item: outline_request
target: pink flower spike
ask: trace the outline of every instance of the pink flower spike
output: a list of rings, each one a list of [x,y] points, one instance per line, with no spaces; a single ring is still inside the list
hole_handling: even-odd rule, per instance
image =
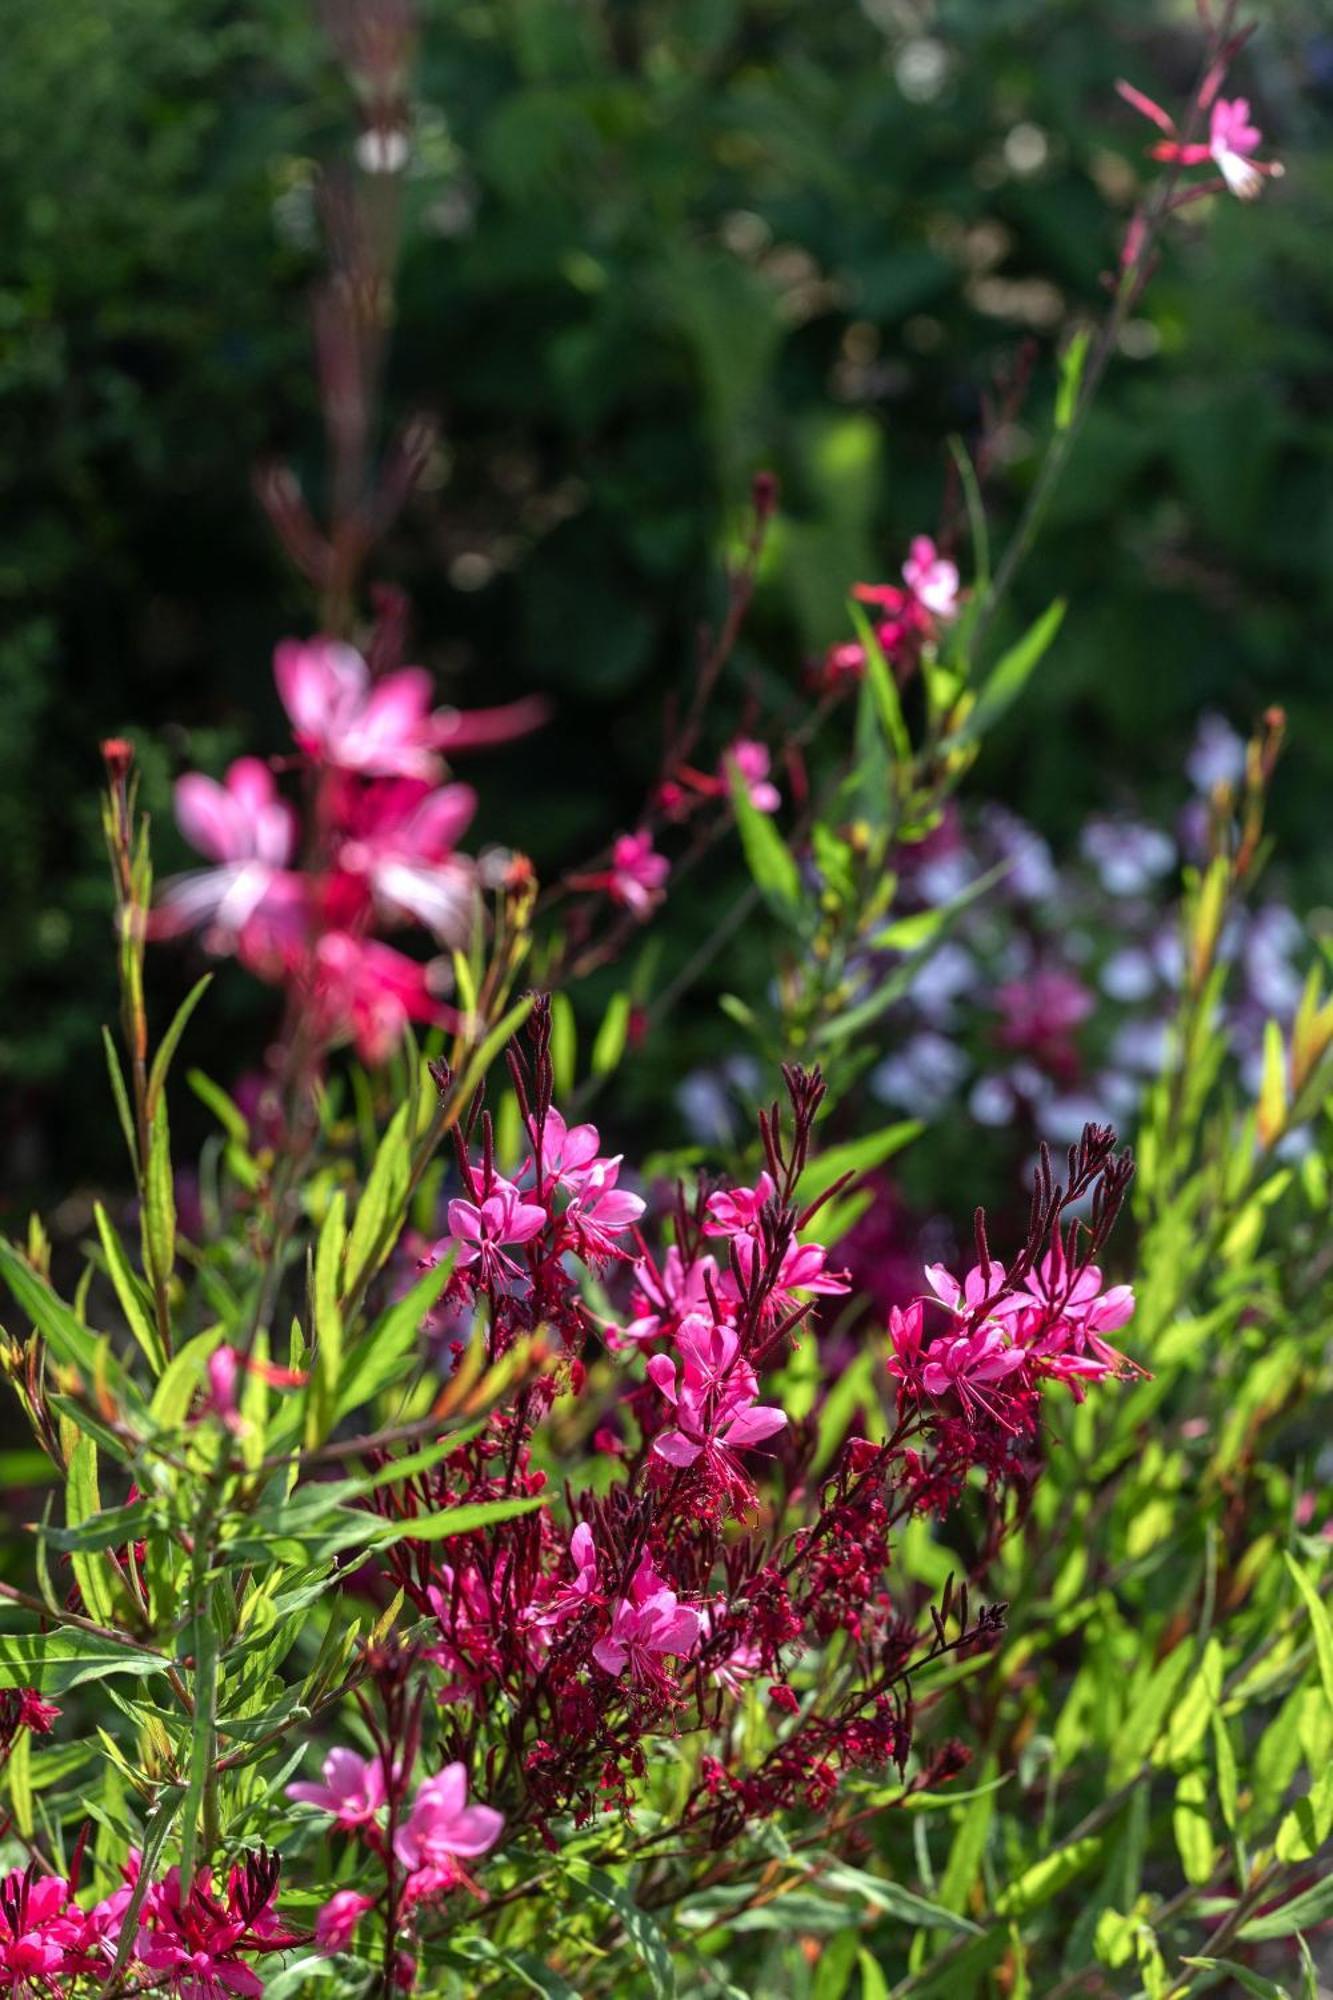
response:
[[[348,1951],[361,1918],[374,1907],[373,1899],[349,1888],[334,1893],[317,1913],[314,1926],[316,1948],[322,1952],[333,1954]]]
[[[309,1804],[332,1816],[339,1827],[346,1830],[372,1822],[388,1800],[382,1761],[379,1757],[364,1758],[350,1748],[338,1747],[329,1752],[322,1765],[322,1783],[303,1781],[286,1786],[287,1796],[295,1802]]]

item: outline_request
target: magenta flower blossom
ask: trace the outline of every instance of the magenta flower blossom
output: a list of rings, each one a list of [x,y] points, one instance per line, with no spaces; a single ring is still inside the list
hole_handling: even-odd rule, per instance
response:
[[[1002,1382],[1024,1365],[1026,1358],[1024,1350],[1011,1344],[1000,1327],[989,1321],[975,1329],[935,1339],[924,1351],[921,1377],[926,1393],[939,1398],[954,1389],[965,1403],[974,1401],[988,1407],[978,1387]]]
[[[626,1340],[637,1345],[674,1334],[689,1313],[708,1311],[708,1285],[718,1283],[717,1261],[709,1255],[686,1262],[675,1244],[668,1247],[659,1266],[646,1255],[633,1265],[635,1317],[613,1337],[613,1343]]]
[[[286,1786],[286,1795],[295,1802],[309,1804],[332,1816],[340,1829],[347,1830],[372,1822],[388,1801],[383,1763],[380,1757],[365,1758],[349,1748],[339,1747],[329,1751],[322,1765],[322,1782],[300,1781]]]
[[[379,915],[389,921],[416,921],[448,944],[462,944],[470,934],[476,897],[476,863],[453,850],[476,809],[476,794],[469,785],[453,784],[435,789],[418,780],[401,779],[372,785],[350,804],[345,833],[337,852],[338,868],[347,876],[363,883]]]
[[[954,563],[940,556],[932,537],[920,535],[913,538],[901,573],[913,597],[934,617],[948,622],[957,616],[960,580],[958,568]]]
[[[153,919],[153,931],[160,938],[205,925],[208,948],[219,953],[235,950],[243,934],[262,920],[263,914],[284,911],[301,889],[299,879],[286,873],[296,844],[296,821],[290,807],[278,797],[272,773],[258,758],[241,758],[231,765],[222,784],[196,772],[180,778],[174,790],[177,822],[189,843],[216,865],[190,871],[167,883]]]
[[[571,1192],[581,1187],[598,1160],[600,1140],[597,1128],[589,1123],[569,1127],[559,1110],[552,1106],[547,1112],[541,1132],[541,1164],[540,1185],[544,1194],[561,1187]]]
[[[655,852],[651,832],[641,832],[619,836],[613,844],[611,869],[605,885],[610,898],[640,919],[645,918],[662,898],[671,867],[666,858]]]
[[[801,1244],[793,1240],[783,1255],[776,1280],[767,1294],[764,1311],[771,1318],[786,1314],[801,1304],[801,1296],[837,1296],[850,1292],[850,1282],[845,1273],[830,1271],[827,1267],[828,1251],[817,1243]],[[751,1233],[741,1233],[732,1238],[732,1254],[746,1284],[752,1283],[755,1265],[761,1254],[757,1237]],[[728,1269],[722,1275],[718,1289],[723,1300],[733,1305],[738,1304],[741,1296],[735,1273]]]
[[[1150,149],[1154,159],[1190,166],[1212,163],[1217,167],[1228,189],[1242,200],[1253,200],[1260,194],[1266,177],[1280,177],[1284,170],[1279,161],[1261,162],[1253,156],[1262,142],[1262,133],[1251,121],[1249,100],[1216,98],[1211,107],[1207,142],[1182,142],[1173,119],[1161,106],[1122,79],[1115,86],[1121,97],[1168,136]]]
[[[676,1365],[667,1355],[656,1355],[646,1366],[649,1378],[675,1410],[676,1424],[653,1440],[653,1452],[676,1468],[688,1468],[703,1456],[708,1472],[726,1476],[735,1472],[727,1454],[757,1445],[786,1426],[788,1416],[779,1408],[757,1404],[758,1384],[752,1367],[738,1356],[739,1338],[732,1328],[710,1324],[696,1315],[682,1327],[678,1342],[683,1361],[679,1383]]]
[[[315,1941],[318,1950],[331,1954],[343,1952],[349,1949],[361,1919],[374,1905],[373,1899],[351,1889],[344,1889],[335,1892],[317,1913],[315,1921]]]
[[[548,1219],[545,1208],[524,1199],[517,1188],[502,1177],[494,1176],[489,1192],[479,1205],[462,1197],[450,1201],[447,1212],[449,1237],[457,1249],[456,1261],[459,1268],[477,1267],[480,1282],[487,1286],[502,1278],[518,1278],[520,1265],[508,1254],[508,1247],[523,1245],[541,1233]]]
[[[588,1261],[599,1262],[620,1254],[620,1247],[614,1239],[633,1226],[644,1213],[646,1204],[643,1198],[616,1186],[620,1162],[618,1157],[598,1160],[583,1174],[580,1184],[561,1217],[562,1233],[579,1256]]]
[[[619,1676],[628,1666],[633,1680],[661,1685],[666,1677],[663,1662],[667,1657],[688,1658],[696,1648],[702,1630],[699,1611],[680,1603],[676,1594],[653,1568],[650,1558],[645,1553],[631,1582],[630,1595],[616,1602],[609,1632],[592,1647],[592,1658],[608,1675]]]
[[[373,683],[369,666],[354,647],[320,636],[308,641],[285,641],[276,648],[274,668],[277,687],[301,751],[318,762],[361,775],[433,780],[439,772],[438,727],[429,710],[432,691],[431,676],[419,667],[402,668]]]
[[[425,1872],[426,1879],[416,1884],[416,1893],[443,1890],[466,1878],[459,1861],[480,1858],[494,1846],[503,1828],[503,1815],[489,1806],[467,1803],[467,1774],[465,1764],[455,1761],[421,1784],[406,1821],[397,1829],[394,1839],[394,1854],[408,1869]]]
[[[759,811],[768,814],[778,811],[782,795],[770,779],[771,757],[768,747],[757,740],[742,738],[736,740],[724,754],[719,774],[724,783],[729,783],[729,772],[732,767],[738,771],[748,793],[751,804]]]
[[[335,929],[318,938],[309,972],[313,1010],[325,1035],[352,1039],[362,1060],[373,1066],[385,1061],[397,1047],[409,1022],[439,1023],[448,1017],[432,987],[433,969],[378,941]]]
[[[952,1312],[962,1317],[967,1317],[985,1308],[989,1317],[998,1318],[1013,1317],[1026,1303],[1014,1294],[1005,1292],[1005,1275],[1003,1266],[993,1259],[987,1266],[973,1266],[961,1285],[943,1265],[927,1265],[924,1270],[925,1278],[936,1298]]]
[[[97,1971],[95,1963],[86,1963],[85,1943],[88,1923],[72,1901],[69,1883],[61,1877],[38,1877],[33,1870],[15,1870],[0,1880],[0,1988],[13,1996],[57,1992],[82,1971]]]
[[[278,1882],[278,1863],[263,1851],[230,1873],[225,1904],[214,1894],[210,1869],[199,1868],[187,1895],[182,1888],[179,1868],[173,1866],[161,1883],[150,1886],[143,1903],[135,1951],[147,1972],[157,1977],[178,2000],[219,2000],[222,1995],[262,1996],[264,1986],[258,1974],[239,1957],[242,1952],[264,1953],[295,1941],[295,1936],[284,1928],[271,1906]]]
[[[592,1530],[587,1523],[581,1523],[574,1530],[569,1546],[569,1553],[574,1566],[573,1581],[559,1584],[544,1583],[545,1596],[533,1613],[534,1623],[542,1630],[554,1630],[601,1600],[598,1589],[599,1571],[598,1555]]]
[[[765,1170],[752,1188],[740,1187],[719,1191],[710,1196],[706,1204],[704,1230],[709,1236],[731,1236],[743,1231],[753,1232],[757,1228],[761,1211],[775,1196],[775,1184]]]

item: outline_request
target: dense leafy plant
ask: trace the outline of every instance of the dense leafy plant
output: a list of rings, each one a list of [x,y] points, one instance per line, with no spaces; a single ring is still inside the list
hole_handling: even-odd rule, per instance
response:
[[[1180,912],[1178,1006],[1138,1130],[1139,1169],[1097,1120],[1058,1159],[1039,1143],[998,1203],[953,1202],[954,1245],[919,1270],[866,1283],[888,1164],[923,1137],[921,1120],[875,1124],[859,1088],[899,1010],[1016,858],[940,894],[925,869],[951,843],[955,794],[1061,631],[1060,601],[1009,646],[993,636],[1174,215],[1220,191],[1251,199],[1277,170],[1226,77],[1242,48],[1233,7],[1204,8],[1203,57],[1180,124],[1131,86],[1163,170],[1129,218],[1102,325],[1070,341],[1028,509],[992,572],[984,484],[994,427],[956,455],[957,503],[887,581],[853,585],[850,636],[831,639],[799,704],[750,701],[739,732],[722,691],[782,522],[776,481],[758,476],[717,629],[705,632],[642,810],[546,888],[514,845],[464,846],[479,801],[452,761],[544,726],[542,702],[436,707],[431,674],[405,662],[405,601],[366,582],[367,561],[432,460],[424,426],[378,433],[413,22],[398,0],[327,11],[361,108],[357,178],[329,186],[330,266],[315,311],[330,470],[318,505],[283,465],[261,481],[270,519],[320,601],[320,635],[279,646],[274,673],[291,747],[177,781],[178,825],[207,865],[156,885],[134,751],[104,742],[121,1013],[106,1069],[136,1192],[132,1207],[98,1204],[77,1272],[35,1219],[24,1243],[0,1242],[0,1275],[27,1330],[0,1348],[40,1464],[25,1574],[0,1583],[4,1829],[0,1969],[14,1994],[673,1993],[1148,1993],[1317,1990],[1307,1933],[1333,1915],[1326,1859],[1333,1822],[1333,1639],[1318,1427],[1328,1399],[1326,1218],[1333,1014],[1320,967],[1252,1048],[1245,1013],[1223,1005],[1245,903],[1259,874],[1284,717],[1270,711],[1238,764],[1213,774]],[[772,980],[723,1004],[765,1086],[752,1126],[712,1152],[609,1152],[622,1070],[694,977],[744,929],[762,937]],[[217,1128],[188,1173],[171,1141],[181,1055],[213,1002],[205,974],[155,1042],[146,991],[157,946],[191,932],[277,996],[270,1048],[233,1090],[195,1067],[186,1079]],[[699,955],[657,977],[637,938],[736,839],[749,879]],[[1069,1001],[1020,972],[1011,1010],[1052,1062]],[[590,1042],[571,997],[593,979],[612,994]],[[1091,851],[1123,869],[1126,846],[1103,827]]]

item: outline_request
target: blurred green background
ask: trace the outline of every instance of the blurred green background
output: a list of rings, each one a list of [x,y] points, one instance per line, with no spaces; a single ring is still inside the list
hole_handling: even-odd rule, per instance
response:
[[[847,582],[895,573],[905,538],[938,519],[950,435],[975,436],[983,392],[1029,337],[1036,345],[1031,403],[1006,430],[993,506],[1000,535],[1030,481],[1049,414],[1053,357],[1071,325],[1097,308],[1141,175],[1146,128],[1112,94],[1118,74],[1178,104],[1196,64],[1195,0],[425,0],[404,258],[386,415],[435,412],[444,440],[378,567],[412,593],[418,656],[464,706],[547,688],[558,712],[542,736],[469,765],[484,794],[481,835],[528,847],[547,874],[630,820],[655,769],[664,696],[684,675],[751,472],[772,465],[785,496],[770,567],[727,697],[736,723],[748,688],[793,709],[809,657],[843,632]],[[347,154],[353,128],[345,85],[301,0],[49,0],[11,16],[0,93],[0,594],[0,1186],[20,1211],[58,1182],[116,1171],[95,1032],[114,1007],[96,802],[98,737],[129,730],[142,747],[164,867],[184,860],[166,811],[174,772],[284,741],[268,667],[274,641],[313,615],[251,498],[254,462],[281,451],[318,494],[320,455],[305,302],[318,262],[316,163]],[[1289,171],[1254,209],[1218,202],[1176,238],[1122,352],[1011,612],[1016,624],[1063,590],[1074,604],[1059,644],[978,777],[1062,847],[1089,809],[1136,799],[1169,813],[1195,717],[1213,707],[1238,726],[1280,699],[1294,723],[1275,816],[1291,893],[1305,907],[1333,898],[1325,821],[1333,758],[1326,694],[1333,593],[1333,15],[1315,0],[1254,0],[1260,31],[1234,78]],[[261,1042],[265,1002],[240,975],[222,979],[192,1054],[226,1076]],[[706,886],[667,924],[665,959],[687,949],[720,886]],[[194,969],[183,952],[158,956],[163,1006]],[[715,1015],[700,1006],[689,1053],[707,1047]]]

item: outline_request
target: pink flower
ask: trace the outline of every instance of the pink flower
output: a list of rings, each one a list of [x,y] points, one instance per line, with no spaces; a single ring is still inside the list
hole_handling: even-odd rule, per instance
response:
[[[956,1390],[965,1404],[975,1402],[995,1415],[988,1402],[979,1393],[979,1387],[1002,1382],[1024,1365],[1027,1356],[1022,1348],[1011,1345],[1001,1328],[989,1321],[976,1329],[936,1339],[925,1349],[921,1374],[922,1385],[928,1394],[939,1397]]]
[[[957,565],[940,556],[931,537],[921,535],[913,538],[902,573],[909,590],[918,602],[935,617],[947,621],[957,616],[960,579]]]
[[[465,1878],[458,1861],[479,1858],[493,1848],[503,1829],[503,1815],[486,1805],[467,1805],[467,1774],[465,1764],[455,1761],[420,1786],[407,1819],[396,1831],[393,1851],[407,1869],[429,1872],[429,1884],[419,1884],[417,1888],[443,1889]]]
[[[1246,99],[1225,100],[1218,98],[1211,110],[1208,150],[1232,193],[1242,200],[1253,200],[1261,193],[1265,176],[1281,175],[1282,169],[1278,162],[1258,162],[1253,156],[1262,141],[1261,131],[1250,122],[1250,106]]]
[[[986,1266],[973,1266],[961,1285],[943,1265],[927,1265],[923,1273],[936,1298],[952,1312],[966,1318],[984,1307],[989,1317],[1011,1317],[1021,1309],[1024,1302],[1012,1294],[1006,1294],[1004,1268],[998,1261],[993,1260]]]
[[[738,771],[747,791],[752,805],[760,812],[773,814],[781,805],[781,794],[769,778],[771,759],[767,746],[756,740],[742,738],[735,741],[723,757],[720,774],[724,782],[729,782],[729,770],[732,766]]]
[[[601,1601],[598,1591],[599,1564],[594,1535],[587,1523],[582,1523],[573,1531],[568,1552],[574,1565],[574,1577],[571,1582],[545,1585],[547,1596],[534,1614],[534,1622],[543,1629],[556,1629],[589,1607]]]
[[[560,1187],[573,1192],[584,1184],[593,1168],[599,1164],[598,1156],[600,1141],[597,1128],[589,1123],[569,1127],[561,1113],[553,1105],[548,1111],[541,1132],[541,1171],[539,1185],[545,1195]]]
[[[349,1888],[334,1893],[317,1913],[315,1923],[315,1940],[318,1950],[332,1954],[346,1951],[350,1946],[362,1916],[375,1906],[372,1899]]]
[[[708,1285],[718,1281],[717,1260],[707,1255],[686,1264],[676,1244],[667,1248],[660,1268],[646,1255],[633,1265],[635,1288],[633,1301],[636,1317],[613,1337],[612,1344],[625,1341],[640,1344],[674,1333],[688,1313],[708,1310]]]
[[[324,1033],[333,1038],[351,1037],[362,1060],[373,1066],[383,1062],[393,1053],[410,1021],[437,1023],[448,1017],[432,988],[433,969],[381,942],[336,929],[320,936],[304,976],[309,980],[314,1013]]]
[[[322,763],[363,775],[433,779],[439,770],[434,719],[429,712],[432,678],[420,667],[401,668],[373,684],[368,664],[352,646],[319,636],[309,641],[284,641],[276,648],[274,668],[278,691],[289,716],[297,744],[306,755]]]
[[[1185,165],[1215,164],[1231,192],[1242,200],[1253,200],[1261,193],[1265,177],[1280,177],[1284,170],[1279,161],[1261,162],[1253,156],[1262,139],[1261,131],[1251,123],[1249,100],[1217,98],[1211,105],[1208,141],[1183,143],[1169,114],[1159,105],[1122,79],[1115,86],[1120,96],[1168,136],[1150,149],[1154,159]]]
[[[666,1355],[655,1356],[646,1366],[649,1378],[676,1411],[676,1425],[654,1438],[653,1452],[676,1468],[688,1468],[703,1456],[707,1472],[729,1483],[737,1476],[729,1454],[761,1443],[787,1425],[786,1413],[776,1407],[757,1404],[757,1380],[751,1367],[738,1357],[738,1337],[731,1327],[712,1325],[695,1315],[682,1327],[678,1344],[684,1361],[678,1385],[676,1364]]]
[[[617,1601],[608,1634],[592,1647],[592,1658],[608,1675],[619,1676],[628,1665],[633,1679],[661,1685],[666,1679],[663,1661],[667,1657],[687,1658],[697,1646],[701,1629],[700,1614],[682,1603],[653,1568],[650,1559],[645,1553],[631,1582],[630,1595]]]
[[[175,936],[187,929],[208,925],[205,941],[216,952],[233,951],[246,930],[262,925],[265,915],[283,916],[302,895],[299,879],[286,873],[296,842],[296,821],[290,807],[278,798],[272,772],[256,758],[241,758],[231,765],[222,784],[196,772],[180,778],[175,789],[176,818],[184,836],[216,866],[186,873],[167,883],[151,924],[156,936]]]
[[[69,1883],[61,1877],[38,1877],[34,1868],[13,1871],[0,1880],[0,1988],[14,1996],[65,1991],[82,1970],[93,1972],[98,1968],[86,1958],[87,1921],[72,1902]]]
[[[364,884],[380,916],[388,921],[409,920],[421,923],[445,943],[462,944],[470,934],[476,899],[476,864],[453,850],[476,810],[476,794],[468,785],[454,784],[435,789],[418,780],[400,779],[372,785],[349,803],[336,861],[342,873]]]
[[[785,1251],[776,1277],[764,1301],[764,1312],[771,1318],[787,1315],[801,1303],[801,1296],[836,1296],[846,1294],[851,1288],[846,1273],[828,1271],[827,1267],[828,1251],[817,1243],[801,1244],[793,1239]],[[752,1283],[756,1263],[762,1257],[758,1238],[748,1231],[732,1238],[732,1256],[747,1286]],[[735,1272],[728,1270],[723,1273],[718,1287],[720,1298],[729,1305],[739,1305],[741,1294]]]
[[[138,1957],[149,1974],[164,1976],[167,1989],[180,2000],[215,2000],[222,1995],[263,1996],[263,1983],[257,1973],[240,1959],[241,1952],[261,1954],[294,1941],[271,1908],[278,1881],[277,1858],[261,1850],[230,1872],[225,1905],[214,1893],[210,1869],[198,1869],[188,1894],[183,1893],[179,1868],[173,1867],[161,1883],[150,1887],[144,1899],[136,1947]]]
[[[543,1231],[548,1218],[545,1208],[525,1200],[514,1185],[498,1175],[492,1180],[489,1192],[479,1205],[462,1197],[450,1201],[447,1212],[449,1237],[457,1247],[457,1264],[460,1269],[476,1265],[481,1284],[488,1287],[501,1277],[516,1278],[521,1274],[518,1263],[507,1254],[507,1246],[526,1244]]]
[[[754,1232],[757,1228],[762,1209],[775,1198],[776,1188],[771,1176],[766,1171],[761,1173],[753,1188],[740,1187],[719,1191],[708,1198],[705,1212],[704,1233],[711,1236],[730,1236],[742,1231]]]
[[[610,898],[642,920],[661,899],[670,870],[669,861],[654,851],[652,835],[646,831],[619,836],[613,844],[611,869],[606,885]]]
[[[615,1240],[641,1218],[647,1205],[642,1197],[616,1187],[620,1161],[616,1158],[597,1160],[583,1176],[580,1185],[561,1217],[561,1234],[582,1259],[598,1263],[621,1253]]]
[[[329,1751],[322,1766],[322,1783],[302,1781],[286,1786],[287,1796],[294,1801],[309,1804],[332,1816],[340,1829],[347,1830],[373,1822],[388,1800],[382,1760],[378,1757],[364,1758],[351,1749],[339,1747]]]
[[[235,1436],[243,1433],[245,1424],[239,1413],[236,1391],[241,1373],[255,1374],[271,1386],[289,1388],[304,1386],[307,1378],[303,1371],[288,1369],[241,1356],[235,1348],[225,1345],[214,1350],[205,1367],[209,1386],[200,1414],[216,1416]]]

